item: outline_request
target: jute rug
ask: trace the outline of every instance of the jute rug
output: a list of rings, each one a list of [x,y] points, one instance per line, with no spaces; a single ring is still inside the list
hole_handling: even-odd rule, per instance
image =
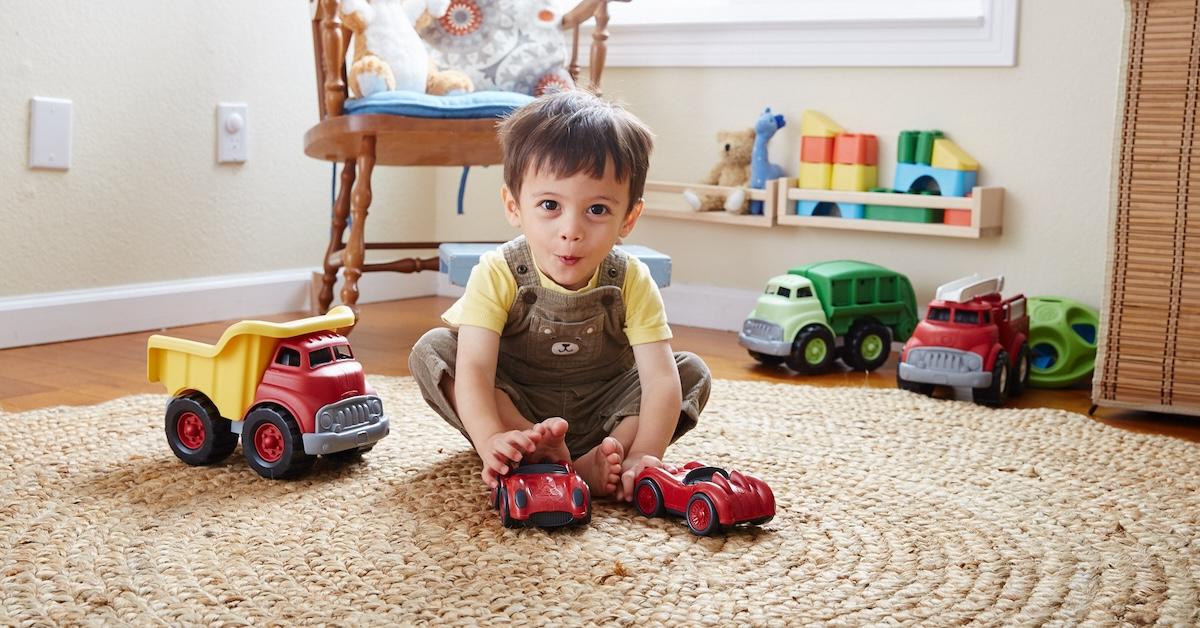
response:
[[[913,624],[1200,624],[1200,455],[1192,442],[1123,432],[1062,411],[994,410],[895,391],[718,381],[700,426],[668,453],[676,462],[694,459],[753,472],[774,486],[780,514],[763,529],[738,530],[716,538],[696,538],[676,519],[645,520],[624,504],[597,503],[591,527],[552,532],[504,529],[486,503],[476,461],[463,440],[426,409],[410,379],[376,377],[395,431],[357,466],[317,465],[313,474],[292,483],[259,479],[237,454],[214,468],[187,468],[170,454],[161,431],[164,396],[142,395],[87,408],[63,407],[0,417],[0,625],[125,624],[209,624],[234,625],[480,623],[757,625],[902,623]]]

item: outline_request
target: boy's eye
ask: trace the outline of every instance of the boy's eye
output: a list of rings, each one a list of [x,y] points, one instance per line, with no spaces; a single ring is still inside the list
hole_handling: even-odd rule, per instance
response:
[[[604,205],[596,204],[598,205],[593,205],[588,208],[588,213],[592,215],[598,216],[606,214],[610,211],[608,207]]]
[[[540,208],[550,211],[558,210],[559,206],[557,201],[551,200],[544,200],[538,204]]]

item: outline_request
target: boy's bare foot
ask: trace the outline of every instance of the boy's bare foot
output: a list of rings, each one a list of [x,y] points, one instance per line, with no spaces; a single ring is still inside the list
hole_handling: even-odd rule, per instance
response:
[[[576,471],[588,485],[593,497],[603,497],[614,493],[617,489],[621,473],[621,464],[624,456],[623,447],[617,439],[611,436],[605,438],[602,442],[591,450],[574,461]]]
[[[568,428],[567,421],[559,417],[552,417],[532,426],[529,431],[534,433],[537,446],[527,459],[531,462],[560,462],[570,460],[570,453],[565,443],[565,438]]]

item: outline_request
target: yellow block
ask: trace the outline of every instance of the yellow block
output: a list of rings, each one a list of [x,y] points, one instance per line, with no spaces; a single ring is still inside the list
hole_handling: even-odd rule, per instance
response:
[[[802,162],[800,165],[799,187],[809,189],[830,189],[832,168],[833,164],[825,163],[808,163]]]
[[[831,189],[842,191],[868,191],[877,185],[877,166],[872,166],[857,164],[834,164],[832,171],[831,184]]]
[[[801,135],[811,137],[833,137],[843,132],[843,128],[824,114],[813,110],[804,110],[802,114]]]
[[[980,168],[978,162],[951,140],[944,138],[935,139],[933,150],[931,165],[936,168],[964,171],[976,171]]]

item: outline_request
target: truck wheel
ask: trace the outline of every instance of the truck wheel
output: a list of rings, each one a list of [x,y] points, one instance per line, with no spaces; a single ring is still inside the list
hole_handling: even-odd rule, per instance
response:
[[[193,394],[173,398],[168,405],[165,416],[165,433],[169,446],[179,459],[190,465],[209,465],[224,460],[236,448],[238,437],[231,431],[231,421],[220,416],[214,404],[202,395]]]
[[[780,356],[766,354],[750,350],[748,353],[752,358],[766,366],[776,366],[783,363],[786,357]]]
[[[903,390],[916,393],[927,396],[932,395],[934,388],[934,384],[915,382],[902,379],[898,370],[896,379],[897,387]]]
[[[989,386],[973,389],[973,400],[978,403],[995,406],[1000,406],[1006,401],[1009,383],[1010,367],[1007,353],[1002,350],[997,355],[991,372],[992,380]]]
[[[303,452],[302,432],[295,420],[286,410],[269,406],[262,406],[250,412],[245,421],[242,431],[242,450],[248,463],[261,477],[281,479],[292,477],[310,469],[316,458]]]
[[[786,358],[787,366],[801,374],[816,374],[826,372],[833,361],[835,351],[834,336],[825,326],[813,324],[804,328],[797,334],[793,343],[791,355]]]
[[[868,321],[854,325],[847,336],[846,341],[844,360],[850,368],[866,371],[872,371],[883,365],[887,360],[890,354],[891,336],[887,327],[877,322]]]
[[[1027,343],[1022,343],[1018,353],[1017,362],[1010,376],[1010,381],[1008,395],[1011,398],[1021,395],[1027,388],[1031,370],[1032,351]]]

